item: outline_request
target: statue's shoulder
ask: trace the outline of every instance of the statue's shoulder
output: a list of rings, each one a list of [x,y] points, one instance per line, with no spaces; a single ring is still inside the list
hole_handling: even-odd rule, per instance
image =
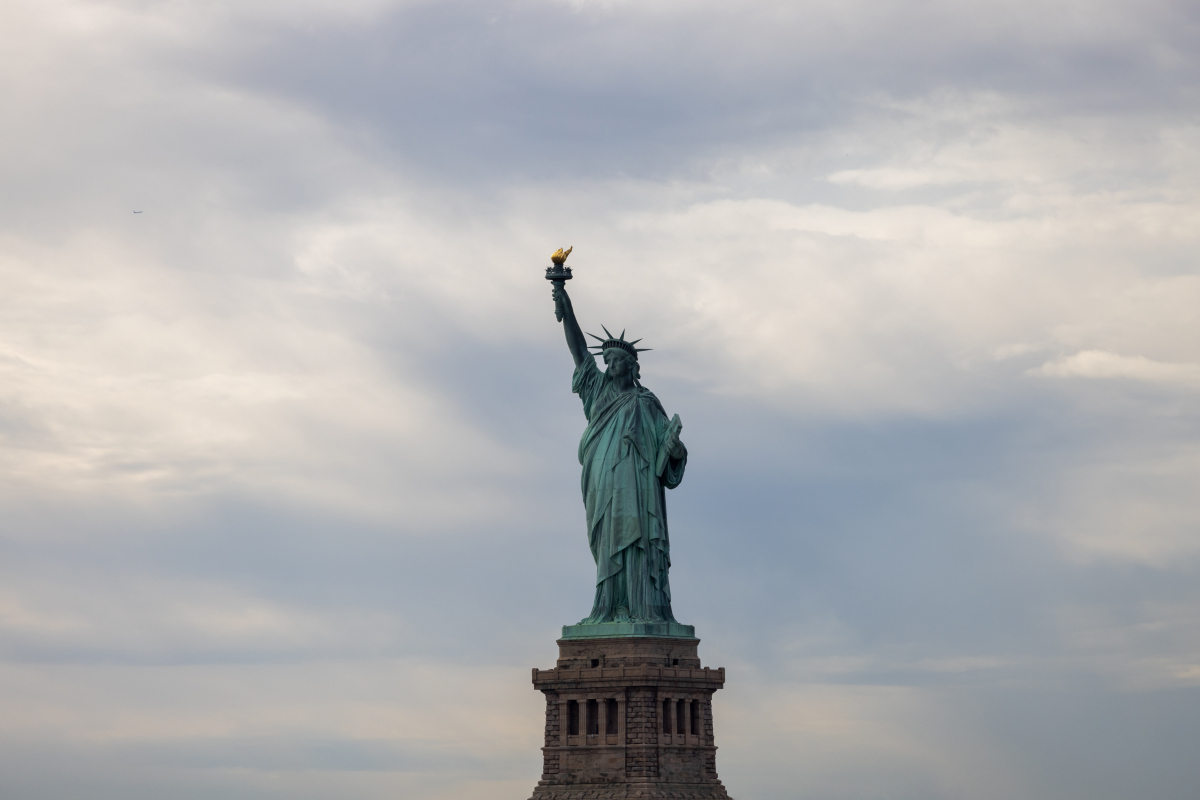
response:
[[[600,372],[599,368],[596,364],[595,356],[589,352],[582,361],[581,360],[574,370],[578,373],[583,372]]]
[[[639,399],[652,405],[660,413],[665,417],[667,416],[663,405],[654,393],[644,387],[638,386],[638,395]]]
[[[596,386],[602,383],[604,375],[596,365],[593,357],[589,353],[576,367],[572,376],[573,390],[579,392],[583,388],[589,386]]]

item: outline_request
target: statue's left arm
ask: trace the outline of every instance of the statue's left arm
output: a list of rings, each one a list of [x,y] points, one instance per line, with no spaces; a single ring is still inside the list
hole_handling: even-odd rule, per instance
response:
[[[670,432],[664,444],[669,456],[676,459],[681,459],[686,457],[687,451],[679,437],[681,428]]]
[[[687,451],[679,437],[682,427],[679,417],[675,415],[665,429],[660,449],[657,467],[657,475],[662,483],[667,488],[675,488],[682,480],[687,458]]]

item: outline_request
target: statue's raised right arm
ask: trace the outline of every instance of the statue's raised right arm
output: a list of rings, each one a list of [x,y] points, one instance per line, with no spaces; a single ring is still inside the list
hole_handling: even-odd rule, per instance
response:
[[[555,302],[556,311],[560,311],[568,347],[573,357],[576,368],[583,362],[584,358],[591,358],[585,337],[576,319],[571,301],[562,283],[553,283],[552,296]]]

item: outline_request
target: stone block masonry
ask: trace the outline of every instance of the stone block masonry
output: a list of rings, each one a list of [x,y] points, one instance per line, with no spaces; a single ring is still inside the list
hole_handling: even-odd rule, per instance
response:
[[[551,670],[533,669],[533,684],[547,700],[543,774],[530,800],[622,800],[626,798],[673,798],[677,800],[730,800],[716,773],[711,696],[724,685],[724,669],[702,668],[697,653],[699,639],[671,637],[612,637],[587,639],[560,639],[558,664]]]

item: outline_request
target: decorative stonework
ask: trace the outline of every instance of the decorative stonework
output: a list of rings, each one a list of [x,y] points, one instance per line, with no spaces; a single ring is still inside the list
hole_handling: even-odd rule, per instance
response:
[[[560,656],[554,670],[533,670],[533,684],[547,699],[543,775],[532,795],[532,800],[616,800],[620,798],[675,798],[679,800],[729,800],[716,772],[711,698],[724,685],[724,669],[701,668],[695,638],[633,637],[559,640]]]

